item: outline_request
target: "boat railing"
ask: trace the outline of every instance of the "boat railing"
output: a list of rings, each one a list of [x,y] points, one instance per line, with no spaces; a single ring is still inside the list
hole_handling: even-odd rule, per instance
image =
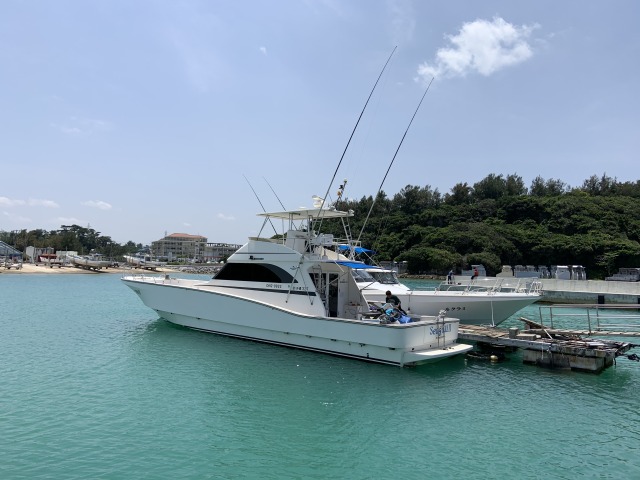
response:
[[[148,273],[132,273],[128,271],[124,272],[122,276],[128,279],[139,280],[143,280],[148,283],[161,284],[161,285],[174,284],[180,284],[180,278],[173,277],[168,274],[160,275],[152,275]]]
[[[510,292],[514,293],[535,294],[541,294],[542,290],[542,284],[538,279],[524,278],[513,279],[501,278],[482,278],[478,279],[473,279],[466,282],[442,282],[435,290],[444,292],[451,291],[461,291],[464,293],[485,293],[489,295],[499,293],[505,293]]]
[[[272,243],[283,243],[284,238],[276,238],[256,237],[249,237],[249,240],[256,241]]]
[[[553,329],[564,328],[582,329],[586,328],[590,334],[597,334],[597,332],[626,332],[631,333],[640,332],[640,304],[620,304],[612,305],[590,304],[556,304],[552,305],[539,305],[540,324],[545,328]]]

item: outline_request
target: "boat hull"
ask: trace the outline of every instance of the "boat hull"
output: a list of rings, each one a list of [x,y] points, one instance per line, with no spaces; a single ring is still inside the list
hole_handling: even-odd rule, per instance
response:
[[[99,270],[103,268],[108,268],[112,263],[108,261],[92,260],[79,258],[75,258],[71,260],[75,266],[87,269]]]
[[[173,323],[197,330],[239,338],[314,351],[380,363],[404,366],[411,366],[436,361],[469,351],[472,346],[456,343],[459,320],[451,318],[432,319],[422,318],[418,321],[405,324],[381,324],[376,320],[336,318],[305,314],[285,309],[276,305],[241,297],[198,281],[157,277],[128,276],[122,279],[141,299],[143,303],[157,312],[159,316]]]
[[[162,267],[166,265],[166,262],[162,262],[153,260],[149,257],[145,257],[129,255],[124,255],[124,258],[127,263],[135,268],[145,269],[150,270],[155,270]]]

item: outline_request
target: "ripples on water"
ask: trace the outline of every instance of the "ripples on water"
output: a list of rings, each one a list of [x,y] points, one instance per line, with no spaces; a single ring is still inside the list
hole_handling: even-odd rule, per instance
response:
[[[639,365],[624,359],[600,375],[548,371],[522,365],[518,353],[499,365],[457,358],[416,369],[400,369],[194,332],[156,318],[115,275],[0,275],[1,296],[0,403],[0,478],[9,478],[462,478],[640,478]]]

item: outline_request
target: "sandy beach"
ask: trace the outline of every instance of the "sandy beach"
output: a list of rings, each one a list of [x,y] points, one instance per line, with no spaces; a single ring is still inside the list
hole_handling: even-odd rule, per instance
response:
[[[0,267],[0,275],[8,274],[10,275],[33,274],[87,274],[91,275],[100,274],[113,274],[136,273],[146,273],[150,274],[170,272],[174,270],[163,269],[159,268],[154,271],[117,267],[119,268],[105,268],[97,271],[93,270],[70,266],[56,267],[51,267],[44,265],[30,264],[26,263],[19,269],[7,269],[4,267]]]

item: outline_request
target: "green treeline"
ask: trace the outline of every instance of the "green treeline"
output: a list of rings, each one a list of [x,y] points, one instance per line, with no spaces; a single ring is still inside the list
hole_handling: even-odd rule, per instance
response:
[[[466,183],[458,183],[444,196],[437,189],[408,185],[390,199],[381,191],[374,202],[371,196],[356,200],[340,201],[336,208],[356,212],[350,223],[352,237],[360,240],[362,245],[377,252],[376,261],[407,261],[409,272],[444,274],[453,268],[458,272],[472,264],[484,264],[489,275],[499,273],[504,265],[531,265],[542,266],[576,264],[585,266],[590,279],[603,278],[616,272],[621,267],[640,267],[640,181],[623,183],[607,176],[592,176],[579,187],[571,188],[560,180],[537,177],[527,189],[519,175],[490,175],[471,186]],[[143,246],[130,241],[122,245],[94,230],[76,225],[63,226],[58,230],[25,230],[0,233],[0,240],[23,251],[28,245],[87,253],[95,251],[117,258],[124,254],[142,250]],[[343,237],[342,225],[326,223],[322,231]]]
[[[87,254],[93,251],[117,258],[129,253],[134,253],[143,249],[142,245],[130,241],[122,245],[115,242],[109,236],[105,236],[91,228],[74,225],[62,225],[60,229],[49,231],[38,229],[29,231],[25,229],[8,232],[0,231],[0,240],[24,252],[27,246],[33,246],[39,248],[50,247],[56,251],[76,251],[82,254]]]
[[[378,194],[365,229],[361,229],[373,202],[372,197],[340,202],[337,209],[353,209],[356,215],[351,224],[352,236],[357,239],[362,231],[361,244],[376,251],[375,260],[407,261],[409,272],[444,274],[452,267],[458,271],[472,264],[484,264],[489,275],[499,273],[504,265],[531,265],[542,266],[576,264],[585,266],[590,279],[602,278],[617,272],[619,267],[640,267],[640,181],[622,183],[605,175],[589,177],[581,187],[571,188],[560,180],[537,177],[528,189],[518,175],[490,175],[471,186],[466,183],[458,183],[445,196],[430,188],[408,185],[390,199],[382,191]],[[337,226],[332,233],[341,235]]]

